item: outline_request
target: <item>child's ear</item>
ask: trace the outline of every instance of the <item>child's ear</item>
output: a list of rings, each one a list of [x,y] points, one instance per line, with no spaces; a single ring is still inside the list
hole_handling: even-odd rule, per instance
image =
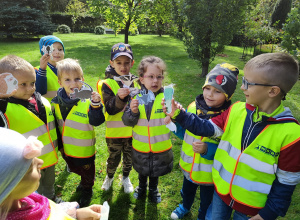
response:
[[[132,59],[131,66],[132,67],[134,65],[135,61],[133,60]]]
[[[141,84],[144,84],[143,80],[144,82],[144,77],[139,77],[139,82],[140,80]]]
[[[61,88],[62,86],[61,81],[59,79],[58,82],[60,86]]]
[[[110,60],[109,61],[111,66],[114,68],[114,62]]]
[[[272,99],[273,98],[277,96],[281,93],[281,89],[277,86],[272,86],[270,90],[269,91],[269,95]]]

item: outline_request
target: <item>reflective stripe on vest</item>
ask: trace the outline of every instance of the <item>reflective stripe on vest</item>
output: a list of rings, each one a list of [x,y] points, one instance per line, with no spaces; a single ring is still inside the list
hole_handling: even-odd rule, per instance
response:
[[[125,108],[120,112],[114,115],[109,115],[105,110],[106,130],[106,138],[128,138],[132,137],[132,127],[128,126],[125,126],[122,120],[122,118],[123,112]],[[105,83],[113,92],[116,95],[120,87],[116,81],[112,79],[108,79],[101,81],[99,80],[97,84],[97,89],[101,97],[101,100],[103,100],[103,95],[101,90],[102,88],[103,83]],[[105,106],[103,102],[104,108]]]
[[[89,111],[90,100],[86,100],[86,102],[79,101],[76,105],[73,106],[67,117],[64,122],[58,104],[54,104],[55,109],[55,113],[59,128],[62,137],[64,149],[65,154],[72,157],[81,158],[87,158],[93,156],[95,153],[95,142],[96,142],[94,129],[92,125],[89,124],[88,109]]]
[[[47,93],[42,96],[45,97],[51,104],[51,100],[57,95],[57,92],[60,87],[59,82],[58,84],[58,79],[57,75],[53,72],[49,66],[47,65],[46,71],[47,73]],[[38,67],[35,68],[39,68],[39,65]]]
[[[6,115],[9,124],[9,128],[18,132],[22,134],[27,138],[30,136],[37,136],[39,140],[43,143],[44,147],[42,149],[42,153],[38,158],[42,159],[44,162],[41,169],[51,166],[57,163],[58,159],[56,151],[57,151],[57,137],[54,119],[51,109],[50,103],[46,99],[42,97],[42,101],[46,111],[47,121],[47,125],[39,118],[33,113],[27,109],[23,106],[19,104],[8,103],[6,111]]]
[[[133,139],[132,144],[134,149],[140,152],[149,153],[147,152],[152,152],[156,153],[165,151],[171,148],[172,146],[170,138],[170,130],[165,126],[164,119],[165,115],[162,110],[161,101],[163,97],[163,93],[161,93],[156,96],[151,112],[150,121],[147,120],[146,112],[144,105],[139,105],[140,117],[137,124],[133,128]]]
[[[227,121],[222,138],[215,155],[212,174],[215,186],[218,192],[223,195],[230,194],[233,199],[250,207],[259,209],[264,207],[273,182],[276,178],[275,174],[277,169],[278,159],[280,152],[285,146],[289,146],[292,142],[299,138],[300,126],[295,123],[284,123],[268,125],[253,141],[242,153],[241,150],[241,139],[245,120],[247,115],[245,103],[235,103],[231,108],[228,116]]]
[[[211,184],[213,183],[212,178],[212,170],[213,160],[208,160],[204,158],[203,159],[199,153],[194,153],[192,145],[193,142],[198,141],[203,138],[201,136],[197,136],[186,130],[184,136],[181,153],[180,162],[179,162],[182,169],[187,172],[191,174],[190,175],[191,180],[197,183],[207,184]],[[196,114],[196,106],[195,102],[194,102],[190,104],[187,111]],[[214,140],[207,138],[205,138],[205,142],[208,142],[218,144],[218,142]]]

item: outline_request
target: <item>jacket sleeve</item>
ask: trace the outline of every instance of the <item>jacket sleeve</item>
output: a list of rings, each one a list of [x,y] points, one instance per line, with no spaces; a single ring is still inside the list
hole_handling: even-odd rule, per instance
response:
[[[47,75],[46,70],[42,70],[40,67],[39,70],[35,69],[36,75],[36,84],[35,82],[36,87],[36,91],[40,93],[42,95],[46,94],[47,92]]]
[[[176,128],[176,132],[173,131],[173,132],[176,136],[182,140],[184,139],[185,129],[183,129],[181,125],[179,123],[175,122]]]
[[[63,148],[62,135],[59,130],[59,128],[56,117],[54,108],[52,108],[52,112],[55,119],[54,121],[55,121],[56,130],[57,136],[58,149],[60,152]]]
[[[196,114],[194,114],[181,110],[179,114],[176,118],[176,122],[180,124],[183,129],[186,129],[192,133],[196,135],[201,136],[209,137],[214,135],[215,133],[215,129],[212,123],[208,120],[203,119],[199,118]]]
[[[101,125],[105,120],[105,117],[103,113],[103,106],[101,105],[100,107],[96,108],[94,108],[90,105],[88,114],[89,120],[90,125],[97,126]]]
[[[138,122],[140,114],[140,112],[136,113],[133,113],[130,108],[130,101],[129,103],[126,107],[123,115],[122,116],[122,120],[124,124],[124,125],[132,127],[134,127]]]
[[[103,102],[105,106],[105,109],[109,115],[114,115],[122,111],[125,107],[129,99],[129,96],[128,96],[122,100],[123,99],[120,99],[118,95],[115,95],[111,89],[104,83],[103,82],[102,90],[101,90],[103,97]]]

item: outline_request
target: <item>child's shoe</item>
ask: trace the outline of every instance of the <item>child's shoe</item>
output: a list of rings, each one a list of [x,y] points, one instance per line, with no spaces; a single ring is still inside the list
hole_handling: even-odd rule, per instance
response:
[[[93,190],[91,189],[83,189],[85,188],[81,189],[81,196],[78,203],[79,203],[80,207],[85,207],[89,205],[90,204],[93,193]]]
[[[185,208],[184,208],[182,204],[179,204],[179,207],[178,207],[173,211],[171,215],[171,219],[181,219],[190,211],[188,210]]]
[[[124,192],[127,193],[132,193],[134,191],[133,186],[129,178],[130,177],[126,177],[124,178],[123,176],[122,184],[124,188]]]
[[[109,178],[108,175],[105,177],[105,179],[101,188],[101,189],[106,191],[110,189],[111,186],[114,179],[114,176],[113,178]]]
[[[154,203],[160,203],[161,201],[161,195],[158,190],[159,189],[149,189],[149,195],[148,195],[151,202]]]
[[[146,188],[142,188],[138,186],[135,188],[134,194],[133,195],[135,199],[141,199],[145,197],[146,193]]]

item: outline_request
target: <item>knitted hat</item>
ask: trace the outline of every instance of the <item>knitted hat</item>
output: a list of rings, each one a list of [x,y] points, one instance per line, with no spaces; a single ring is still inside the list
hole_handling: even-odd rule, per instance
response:
[[[40,39],[39,44],[40,52],[43,56],[44,54],[42,50],[43,46],[49,46],[47,45],[51,46],[53,43],[57,42],[61,43],[62,46],[65,53],[65,50],[63,42],[57,37],[52,35],[47,35],[49,36],[45,36]]]
[[[17,132],[9,129],[4,128],[0,128],[0,150],[1,148],[0,158],[0,204],[2,203],[23,178],[30,166],[33,158],[40,155],[41,151],[42,143],[35,139],[33,142],[34,137],[29,137],[27,140],[24,136]]]
[[[224,93],[226,97],[226,100],[230,100],[236,88],[239,71],[238,68],[230,64],[226,63],[221,63],[223,64],[218,64],[207,74],[205,83],[202,88],[202,90],[205,86],[210,85],[214,87]]]
[[[133,59],[133,55],[131,47],[129,44],[119,43],[117,44],[116,44],[112,47],[111,52],[111,61],[115,60],[117,57],[122,56],[126,56],[130,58],[132,61]]]

